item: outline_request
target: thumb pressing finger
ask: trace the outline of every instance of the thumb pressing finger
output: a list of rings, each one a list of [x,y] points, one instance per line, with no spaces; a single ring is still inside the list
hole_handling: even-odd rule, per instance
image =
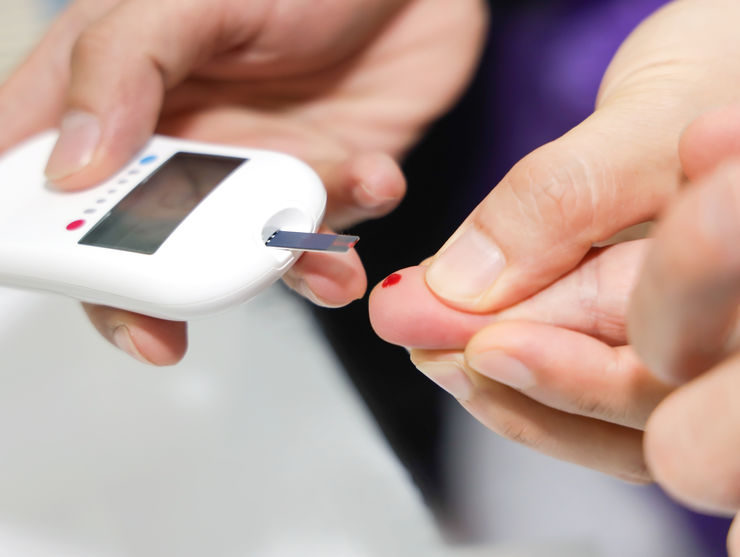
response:
[[[678,157],[675,147],[679,131],[673,123],[656,122],[653,128],[659,130],[653,138],[648,134],[636,135],[637,119],[644,117],[629,108],[616,105],[601,109],[566,135],[542,147],[520,161],[474,211],[436,255],[426,274],[428,286],[448,304],[463,310],[482,312],[500,309],[522,300],[541,289],[576,266],[593,245],[632,225],[650,219],[677,186]]]

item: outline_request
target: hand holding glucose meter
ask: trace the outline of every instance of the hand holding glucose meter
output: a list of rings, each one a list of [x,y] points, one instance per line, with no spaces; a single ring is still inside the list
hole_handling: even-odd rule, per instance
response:
[[[46,132],[0,156],[0,284],[56,292],[88,302],[111,306],[166,319],[184,320],[213,313],[249,299],[282,276],[299,257],[298,250],[311,249],[338,251],[350,248],[357,238],[312,234],[322,221],[327,194],[318,176],[303,162],[284,154],[154,136],[140,154],[112,178],[90,189],[77,192],[58,192],[48,186],[42,172],[57,137],[56,132]]]

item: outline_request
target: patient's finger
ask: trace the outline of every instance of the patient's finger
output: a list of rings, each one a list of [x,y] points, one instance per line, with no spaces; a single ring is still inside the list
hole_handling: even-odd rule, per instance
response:
[[[413,350],[411,359],[421,367],[429,367],[437,372],[443,368],[449,373],[464,373],[464,378],[455,386],[460,389],[458,399],[469,412],[488,428],[506,438],[525,445],[545,454],[607,473],[632,482],[644,483],[651,480],[645,465],[642,448],[642,431],[557,410],[546,406],[507,386],[479,374],[467,367],[461,352]]]
[[[649,415],[672,388],[652,376],[629,347],[611,347],[587,335],[561,328],[532,322],[503,322],[491,325],[476,334],[467,346],[465,353],[468,366],[485,376],[516,389],[531,398],[546,405],[566,412],[642,429]]]
[[[462,349],[477,331],[494,322],[516,320],[537,321],[570,329],[594,336],[610,344],[623,344],[625,340],[625,311],[648,240],[640,240],[597,250],[579,267],[543,291],[519,304],[497,313],[487,314],[469,313],[446,306],[428,289],[424,280],[425,267],[412,267],[396,272],[371,293],[369,308],[371,323],[380,337],[391,343],[409,347],[432,349]]]

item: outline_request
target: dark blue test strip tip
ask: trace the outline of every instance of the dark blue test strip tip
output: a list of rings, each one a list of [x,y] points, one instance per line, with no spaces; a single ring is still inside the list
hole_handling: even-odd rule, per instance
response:
[[[359,236],[297,232],[278,230],[266,241],[265,245],[270,247],[302,251],[329,252],[346,252],[353,247],[359,240]]]

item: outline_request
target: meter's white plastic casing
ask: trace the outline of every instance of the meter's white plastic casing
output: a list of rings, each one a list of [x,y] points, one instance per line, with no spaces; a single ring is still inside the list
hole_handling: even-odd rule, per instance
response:
[[[278,229],[314,233],[322,219],[327,196],[320,178],[305,163],[285,154],[154,136],[139,155],[114,176],[95,187],[77,192],[59,192],[48,186],[42,173],[58,134],[52,131],[39,135],[0,156],[0,285],[57,292],[86,302],[107,305],[162,318],[184,320],[215,313],[253,297],[284,274],[301,254],[292,251],[265,247],[265,241]],[[172,156],[180,152],[235,157],[247,159],[200,202],[152,255],[77,243],[109,210]]]

